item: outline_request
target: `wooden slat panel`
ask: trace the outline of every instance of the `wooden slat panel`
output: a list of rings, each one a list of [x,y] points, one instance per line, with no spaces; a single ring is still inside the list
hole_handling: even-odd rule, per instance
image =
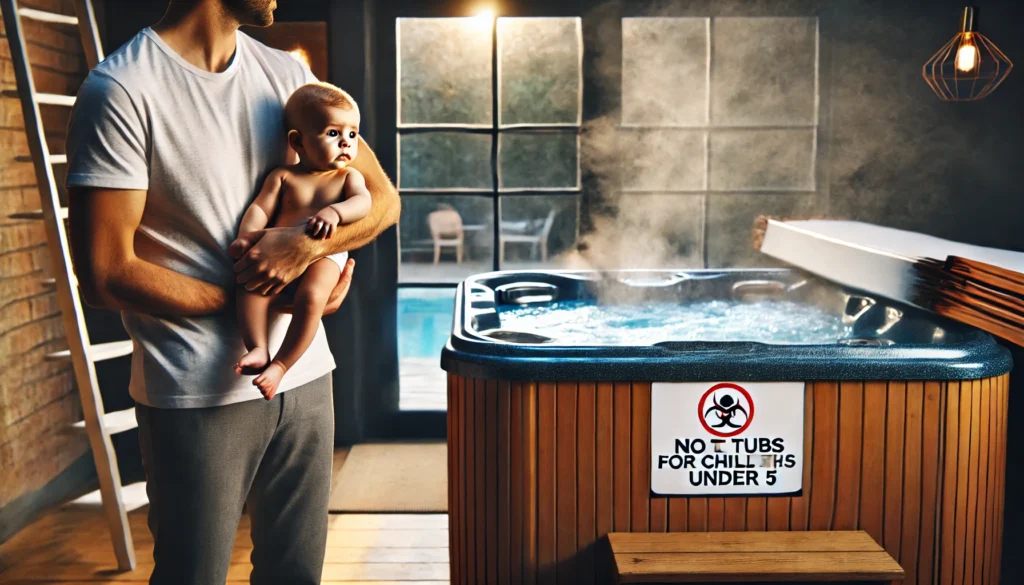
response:
[[[596,458],[595,466],[596,480],[596,527],[599,538],[612,531],[614,511],[613,506],[613,460],[614,456],[613,447],[614,430],[613,411],[613,385],[609,382],[602,382],[597,384],[596,423],[595,436]],[[611,583],[612,567],[610,556],[602,547],[595,551],[596,582],[602,585]]]
[[[956,495],[956,514],[954,524],[954,540],[953,585],[964,585],[965,550],[966,546],[968,521],[967,514],[968,508],[970,449],[972,397],[971,381],[962,381],[960,385],[960,392],[958,422],[959,446],[958,444]]]
[[[448,509],[449,544],[451,568],[450,580],[457,583],[461,581],[461,568],[459,562],[461,527],[455,525],[462,517],[459,511],[459,501],[458,496],[460,480],[460,463],[457,456],[459,448],[459,442],[457,426],[463,418],[460,414],[459,406],[457,401],[461,398],[458,389],[459,377],[451,374],[447,376],[448,386],[447,412],[449,500]]]
[[[725,498],[718,497],[716,498],[707,498],[707,523],[709,531],[720,532],[725,530],[724,524],[725,518]]]
[[[724,511],[723,526],[724,531],[741,531],[746,530],[746,526],[747,498],[735,497],[724,499]]]
[[[789,530],[790,526],[791,508],[792,498],[782,497],[773,497],[768,499],[767,504],[767,523],[766,530],[771,531],[776,531]],[[809,464],[805,461],[805,466]]]
[[[936,542],[936,517],[939,511],[939,489],[941,464],[941,441],[942,407],[944,395],[944,385],[938,382],[925,382],[924,387],[924,399],[922,421],[921,517],[919,539],[918,583],[932,585],[934,553]]]
[[[498,487],[497,464],[497,410],[498,406],[497,393],[497,382],[493,380],[488,380],[485,385],[485,412],[484,471],[486,492],[484,498],[486,513],[486,532],[483,536],[485,541],[487,583],[497,583],[497,505]]]
[[[904,568],[907,574],[905,581],[912,584],[916,583],[919,552],[918,540],[921,526],[922,462],[922,417],[924,405],[924,386],[922,382],[908,382],[906,385],[904,449],[903,458],[903,477],[902,498],[903,516],[901,524],[900,556],[896,558]]]
[[[835,504],[838,437],[838,384],[834,382],[814,382],[814,466],[812,470],[809,526],[809,530],[830,530]]]
[[[510,578],[510,539],[511,533],[510,498],[512,470],[510,466],[511,431],[510,424],[511,394],[510,383],[506,381],[501,381],[498,386],[497,429],[497,476],[498,480],[497,499],[497,548],[497,584],[502,585],[508,585]]]
[[[576,454],[577,490],[577,546],[580,552],[576,579],[577,583],[589,585],[594,583],[594,555],[598,536],[596,525],[595,437],[597,389],[595,383],[580,383],[577,392],[577,450]]]
[[[745,530],[756,531],[763,531],[767,529],[767,498],[761,497],[747,498],[746,523]]]
[[[521,479],[525,474],[523,425],[523,405],[524,395],[522,383],[516,382],[511,384],[510,419],[510,465],[514,471],[509,479],[512,484],[510,491],[510,568],[509,572],[510,582],[514,585],[521,585],[522,581],[524,508],[523,503],[524,494]]]
[[[465,394],[466,419],[465,423],[466,439],[465,456],[465,468],[466,474],[463,482],[466,487],[467,495],[465,507],[466,511],[466,576],[469,581],[480,577],[477,571],[477,532],[479,528],[476,516],[478,487],[476,483],[478,476],[483,477],[477,471],[476,447],[477,443],[477,426],[481,423],[476,405],[476,399],[478,394],[475,390],[476,380],[466,377],[464,386]]]
[[[555,583],[555,570],[557,538],[556,531],[556,504],[557,480],[555,472],[556,460],[556,402],[555,385],[551,383],[539,383],[538,387],[537,408],[538,461],[537,468],[537,567],[537,582],[541,584]]]
[[[613,428],[612,444],[613,452],[613,531],[631,531],[630,518],[630,444],[632,411],[631,391],[629,383],[616,382],[614,386],[613,399]]]
[[[759,552],[767,553],[780,552],[879,552],[884,550],[864,531],[772,532],[694,532],[682,534],[635,533],[611,533],[608,538],[614,554],[641,553]]]
[[[885,442],[885,480],[883,485],[885,513],[883,521],[883,546],[893,558],[900,559],[900,547],[903,491],[903,450],[905,419],[906,382],[891,381],[888,385],[887,398],[888,403]]]
[[[667,530],[670,532],[685,532],[688,528],[688,498],[677,497],[668,499],[668,523]]]
[[[538,479],[538,432],[537,421],[538,413],[537,394],[538,388],[534,382],[524,386],[525,392],[524,401],[525,469],[523,485],[524,503],[523,584],[532,585],[537,582],[538,553],[537,551],[538,535],[537,515],[538,505],[536,488]]]
[[[615,556],[622,583],[631,583],[661,581],[697,582],[734,580],[741,575],[749,577],[771,576],[772,581],[795,580],[890,580],[902,578],[903,571],[885,552],[829,553],[740,553],[633,553]]]
[[[630,441],[631,449],[631,504],[631,527],[632,531],[645,532],[649,530],[650,472],[650,421],[651,387],[649,383],[634,383],[631,388],[632,402],[632,428]]]
[[[1004,507],[1005,489],[1006,458],[1007,454],[1006,449],[1008,414],[1008,374],[999,378],[999,423],[998,442],[999,448],[997,460],[999,465],[996,474],[998,483],[997,506],[994,516],[997,520],[997,527],[995,546],[997,551],[993,569],[994,573],[993,583],[1000,583],[1001,573],[1001,565],[998,552],[1003,550]]]
[[[870,535],[879,543],[883,543],[883,490],[879,487],[884,485],[885,438],[886,382],[864,382],[862,465],[860,493],[860,518],[859,527]]]
[[[476,577],[479,582],[487,582],[487,542],[488,538],[487,509],[487,465],[488,455],[486,449],[487,421],[488,423],[486,382],[482,380],[474,380],[475,429],[474,446],[474,455],[475,509],[476,531],[474,538],[476,542]]]
[[[812,487],[811,474],[814,464],[813,442],[814,432],[814,411],[815,407],[814,400],[813,383],[806,383],[805,388],[804,436],[804,451],[802,489],[802,495],[790,499],[790,529],[797,531],[808,530],[808,521],[811,487]]]
[[[979,425],[973,432],[979,435],[979,449],[976,453],[979,459],[977,495],[978,493],[977,516],[975,534],[974,565],[974,571],[972,583],[980,584],[984,582],[985,556],[985,545],[987,540],[989,491],[991,471],[990,447],[989,438],[990,417],[989,413],[991,388],[989,379],[981,380],[980,396]]]
[[[837,485],[836,506],[833,530],[855,530],[858,526],[858,515],[860,500],[861,451],[863,440],[863,382],[844,381],[839,384],[839,435],[838,456],[840,463],[837,472]]]
[[[957,471],[959,432],[960,398],[960,386],[958,382],[947,382],[944,417],[945,421],[945,439],[943,447],[941,502],[942,507],[940,524],[938,530],[941,540],[939,550],[939,585],[952,585],[953,581],[954,558],[955,524],[957,497]]]
[[[974,570],[975,561],[974,556],[978,506],[978,493],[980,462],[979,458],[980,440],[981,380],[975,380],[970,383],[971,403],[969,423],[970,427],[970,442],[969,461],[967,469],[968,478],[967,501],[966,508],[967,520],[965,529],[964,572],[964,583],[968,585],[973,584]]]
[[[556,447],[556,543],[557,581],[563,583],[572,583],[576,581],[576,575],[574,558],[577,550],[576,527],[577,483],[577,430],[576,426],[577,418],[576,404],[577,398],[577,384],[573,382],[559,382],[556,387],[556,409],[557,414]]]
[[[993,564],[996,553],[994,544],[998,520],[995,516],[998,483],[999,455],[998,440],[998,420],[999,390],[1000,380],[998,378],[990,380],[988,399],[988,416],[987,437],[989,445],[988,494],[986,501],[986,515],[988,519],[985,542],[983,580],[984,585],[999,585],[993,580],[994,572]]]

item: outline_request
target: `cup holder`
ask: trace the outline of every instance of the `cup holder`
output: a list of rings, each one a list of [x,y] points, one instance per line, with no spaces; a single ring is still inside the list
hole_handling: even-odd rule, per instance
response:
[[[526,332],[501,329],[492,329],[479,332],[481,335],[499,341],[523,344],[543,344],[552,342],[553,339],[542,335]]]
[[[495,291],[501,304],[515,304],[519,305],[549,303],[557,300],[559,290],[557,286],[548,283],[530,282],[517,282],[496,287]]]
[[[838,344],[846,346],[857,347],[885,347],[895,345],[895,342],[889,339],[879,338],[847,338],[838,340]]]

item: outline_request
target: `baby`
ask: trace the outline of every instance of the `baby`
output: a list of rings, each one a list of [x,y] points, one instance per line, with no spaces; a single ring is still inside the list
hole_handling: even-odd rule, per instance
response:
[[[367,216],[371,206],[371,198],[361,173],[347,166],[357,155],[360,114],[357,106],[349,94],[327,83],[313,83],[302,86],[291,95],[285,108],[289,144],[299,156],[299,164],[274,169],[266,179],[262,189],[244,215],[239,230],[239,234],[264,229],[273,217],[275,227],[305,225],[307,235],[316,238],[330,238],[340,224],[347,224]],[[272,398],[282,378],[311,344],[319,325],[323,310],[346,262],[348,254],[344,252],[312,262],[297,280],[292,320],[278,353],[271,359],[268,348],[268,311],[274,296],[238,289],[237,308],[241,333],[247,352],[236,364],[235,373],[261,372],[253,381],[267,400]]]

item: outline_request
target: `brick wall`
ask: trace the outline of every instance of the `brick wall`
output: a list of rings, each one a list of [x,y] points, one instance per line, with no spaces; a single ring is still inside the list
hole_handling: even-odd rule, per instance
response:
[[[41,489],[89,451],[85,436],[63,432],[73,421],[81,420],[81,410],[70,362],[45,362],[44,355],[67,347],[55,293],[41,287],[40,281],[51,275],[51,263],[42,222],[7,219],[10,213],[41,207],[32,163],[15,161],[15,157],[29,154],[19,100],[0,96],[0,290],[0,400],[0,509],[20,497]],[[47,25],[22,19],[37,91],[74,95],[87,70],[77,29],[65,26]],[[69,109],[43,106],[43,118],[52,152],[62,152]],[[0,26],[0,86],[4,89],[15,89],[13,66],[6,36]],[[70,0],[20,0],[20,5],[73,15]],[[56,167],[57,181],[62,182],[63,167]]]

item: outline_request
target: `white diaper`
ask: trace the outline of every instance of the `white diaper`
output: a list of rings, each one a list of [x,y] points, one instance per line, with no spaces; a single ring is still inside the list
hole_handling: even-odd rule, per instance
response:
[[[346,263],[349,256],[349,252],[343,252],[335,254],[324,257],[336,263],[343,272]]]

